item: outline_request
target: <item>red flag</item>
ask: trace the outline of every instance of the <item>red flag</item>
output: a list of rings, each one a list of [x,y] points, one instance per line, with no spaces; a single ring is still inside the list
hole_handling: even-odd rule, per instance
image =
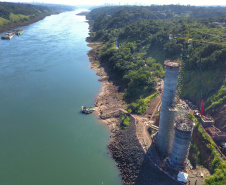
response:
[[[203,103],[204,105],[204,100],[202,98],[201,103],[201,115],[203,115],[204,111],[204,107]]]

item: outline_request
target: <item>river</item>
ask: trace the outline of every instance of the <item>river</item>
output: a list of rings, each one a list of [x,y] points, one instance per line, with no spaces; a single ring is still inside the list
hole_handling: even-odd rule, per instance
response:
[[[22,27],[25,31],[20,37],[16,36],[11,40],[0,40],[0,185],[100,185],[104,184],[109,185],[120,185],[122,184],[116,164],[108,153],[109,133],[106,127],[101,125],[95,115],[83,115],[80,111],[82,105],[88,106],[92,106],[101,86],[94,71],[89,68],[90,64],[87,53],[90,49],[85,40],[88,35],[88,23],[85,22],[85,17],[74,15],[81,10],[77,10],[72,12],[67,12],[56,15],[49,16],[42,20],[28,26]]]

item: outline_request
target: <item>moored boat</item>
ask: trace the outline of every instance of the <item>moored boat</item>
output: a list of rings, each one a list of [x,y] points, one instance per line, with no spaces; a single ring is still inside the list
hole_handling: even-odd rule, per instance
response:
[[[13,38],[16,34],[18,36],[22,34],[23,34],[24,30],[19,29],[14,29],[12,32],[8,32],[3,36],[0,38],[4,40],[9,40]]]
[[[7,32],[3,37],[2,35],[1,39],[8,40],[12,39],[15,35],[15,33],[13,32]]]
[[[93,107],[88,107],[82,106],[82,113],[89,114],[93,112],[94,110],[95,112],[95,108]]]
[[[23,34],[24,30],[19,29],[15,30],[16,29],[12,30],[16,33],[16,35],[20,36],[19,35]]]

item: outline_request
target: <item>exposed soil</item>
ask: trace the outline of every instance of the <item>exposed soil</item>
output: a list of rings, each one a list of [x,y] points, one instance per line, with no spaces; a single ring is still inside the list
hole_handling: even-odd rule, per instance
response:
[[[209,168],[209,165],[212,159],[210,148],[209,150],[206,146],[208,143],[203,143],[206,141],[203,141],[202,136],[198,134],[198,131],[196,126],[195,129],[193,131],[193,138],[199,150],[203,154],[202,157],[203,158],[202,161],[203,159],[202,163],[204,167]]]
[[[221,131],[226,132],[226,126],[225,122],[226,118],[226,108],[222,106],[217,112],[216,110],[216,113],[212,115],[215,121],[215,126],[221,130]]]

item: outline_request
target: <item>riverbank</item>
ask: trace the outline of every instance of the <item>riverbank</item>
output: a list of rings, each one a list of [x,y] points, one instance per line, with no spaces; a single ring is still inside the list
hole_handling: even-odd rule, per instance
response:
[[[15,23],[2,26],[0,26],[0,33],[6,32],[14,29],[19,28],[17,27],[27,26],[34,23],[39,21],[43,19],[48,16],[61,13],[62,12],[55,12],[51,13],[46,13],[39,16],[33,19],[31,19],[26,22],[17,22]]]

